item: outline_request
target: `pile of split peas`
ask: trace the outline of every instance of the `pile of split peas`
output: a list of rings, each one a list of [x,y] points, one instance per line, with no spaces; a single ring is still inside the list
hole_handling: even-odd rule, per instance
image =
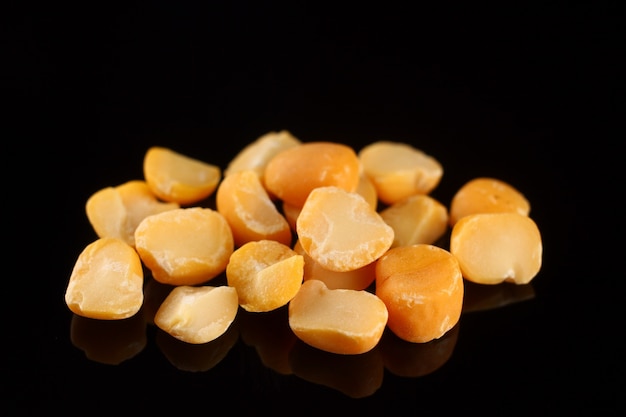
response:
[[[154,315],[154,324],[178,340],[192,344],[208,343],[225,333],[241,308],[249,312],[267,312],[287,306],[290,330],[301,340],[316,349],[339,354],[361,354],[377,346],[386,328],[405,341],[422,344],[440,338],[459,322],[464,298],[464,280],[486,285],[503,283],[527,284],[539,273],[542,261],[542,240],[537,225],[529,216],[531,204],[517,188],[497,178],[472,178],[461,187],[447,206],[429,195],[443,177],[443,168],[437,159],[408,144],[389,141],[377,141],[357,150],[344,144],[329,141],[303,142],[285,130],[269,132],[247,145],[223,168],[157,145],[147,150],[143,162],[144,178],[101,189],[90,196],[85,205],[86,214],[98,238],[87,245],[77,258],[66,288],[65,303],[75,315],[102,320],[126,319],[138,313],[144,301],[144,269],[150,272],[154,280],[172,287]],[[434,244],[449,232],[449,250]],[[225,274],[226,284],[211,285],[214,278]],[[202,204],[210,197],[215,197],[214,209]]]

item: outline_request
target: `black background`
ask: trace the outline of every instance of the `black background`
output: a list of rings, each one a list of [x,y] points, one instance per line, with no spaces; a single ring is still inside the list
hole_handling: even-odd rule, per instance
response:
[[[7,224],[16,232],[6,263],[18,266],[7,274],[5,357],[3,368],[5,405],[8,415],[61,413],[81,415],[117,412],[196,411],[206,414],[262,411],[282,413],[349,411],[354,413],[407,412],[478,412],[496,415],[556,411],[615,415],[624,411],[623,302],[620,234],[622,213],[616,200],[622,190],[616,145],[621,138],[613,129],[624,101],[624,9],[619,3],[463,6],[379,3],[344,6],[314,2],[175,2],[159,1],[96,6],[47,4],[4,16],[7,35],[3,88],[10,107],[4,112],[9,130],[5,152]],[[239,341],[214,368],[204,372],[180,371],[158,350],[155,327],[146,326],[147,346],[136,356],[116,366],[89,360],[70,340],[71,315],[62,298],[77,255],[95,236],[84,214],[84,202],[96,190],[142,177],[142,158],[149,146],[161,145],[223,167],[245,145],[268,131],[286,129],[303,141],[331,140],[358,148],[379,139],[407,142],[439,159],[445,175],[433,195],[447,205],[460,185],[477,176],[494,176],[509,182],[527,196],[544,241],[544,263],[532,284],[535,298],[496,309],[462,315],[453,356],[435,372],[418,378],[399,377],[386,370],[382,385],[371,395],[356,400],[331,387],[293,375],[282,375],[264,366],[253,348]]]

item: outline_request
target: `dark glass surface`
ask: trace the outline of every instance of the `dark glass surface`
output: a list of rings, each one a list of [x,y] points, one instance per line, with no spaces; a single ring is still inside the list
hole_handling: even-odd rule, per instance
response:
[[[612,165],[595,163],[599,149],[610,160],[612,133],[607,127],[623,94],[623,79],[614,57],[618,51],[617,13],[608,8],[584,10],[572,6],[542,10],[500,7],[497,19],[478,9],[438,10],[366,6],[346,10],[328,9],[314,4],[279,6],[230,4],[222,7],[162,2],[149,5],[85,11],[77,17],[51,7],[29,11],[26,23],[14,25],[27,39],[16,48],[28,69],[16,107],[31,116],[19,123],[20,167],[11,170],[24,176],[20,196],[29,240],[20,232],[20,270],[4,278],[18,284],[6,298],[12,300],[4,343],[11,353],[4,361],[9,415],[81,415],[130,412],[144,415],[195,410],[203,415],[268,411],[277,415],[343,412],[373,414],[466,412],[503,415],[531,412],[539,414],[600,411],[607,416],[623,410],[623,310],[619,288],[624,272],[611,266],[622,260],[603,230],[614,230],[621,217],[610,197],[600,201],[596,188],[617,182]],[[100,322],[73,316],[64,303],[64,291],[77,256],[96,237],[85,215],[85,201],[96,190],[142,177],[142,159],[149,146],[160,145],[223,167],[242,147],[269,131],[286,129],[303,141],[329,140],[348,144],[357,150],[376,140],[407,142],[440,160],[445,175],[432,195],[447,206],[459,186],[478,176],[498,177],[525,193],[544,242],[543,264],[538,276],[527,286],[504,284],[488,288],[466,284],[466,304],[459,324],[440,340],[422,345],[406,343],[387,333],[374,351],[354,358],[328,354],[303,345],[288,329],[285,308],[262,316],[241,313],[227,334],[204,346],[185,345],[160,331],[149,320],[165,290],[147,278],[146,302],[139,316],[119,322]],[[39,161],[36,178],[25,176],[34,151]]]

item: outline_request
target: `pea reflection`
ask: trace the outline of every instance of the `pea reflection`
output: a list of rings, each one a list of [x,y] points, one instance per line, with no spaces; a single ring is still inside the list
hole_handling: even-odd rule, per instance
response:
[[[292,370],[289,361],[289,353],[293,347],[297,339],[295,335],[291,330],[288,323],[288,311],[286,306],[269,312],[261,313],[253,313],[240,309],[238,315],[241,339],[246,345],[254,347],[263,365],[281,374],[286,375],[291,374]]]
[[[290,353],[289,358],[294,375],[309,382],[330,387],[352,398],[364,398],[372,395],[382,386],[384,373],[384,364],[378,347],[360,355],[341,355],[323,351],[310,346],[297,339]]]
[[[505,282],[493,285],[479,284],[468,281],[466,281],[463,308],[462,312],[466,313],[491,310],[504,307],[508,305],[533,299],[535,295],[534,289],[530,283],[521,285]]]
[[[412,343],[401,339],[388,329],[384,333],[379,345],[384,364],[387,370],[395,375],[403,377],[421,377],[432,373],[443,366],[452,356],[458,339],[460,322],[453,327],[440,338],[426,343]]]
[[[74,314],[70,326],[70,338],[73,345],[84,352],[87,358],[96,362],[112,365],[117,365],[134,357],[144,349],[147,344],[147,337],[146,324],[142,314],[137,314],[132,317],[121,320],[100,320],[87,318]]]
[[[230,350],[237,342],[239,338],[239,330],[236,318],[226,331],[226,332],[216,339],[210,342],[202,344],[190,344],[177,339],[164,331],[158,328],[155,338],[157,346],[172,365],[180,370],[190,372],[203,372],[208,371],[213,368],[225,358]]]

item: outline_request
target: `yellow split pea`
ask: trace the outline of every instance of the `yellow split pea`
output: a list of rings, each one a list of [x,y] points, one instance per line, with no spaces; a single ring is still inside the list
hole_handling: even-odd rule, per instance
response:
[[[161,200],[187,206],[198,202],[210,196],[215,190],[221,178],[221,170],[218,166],[187,156],[168,148],[156,146],[149,149],[145,154],[143,167],[145,179],[153,193]]]
[[[176,209],[153,215],[146,218],[139,224],[135,232],[136,249],[146,267],[150,269],[155,280],[165,284],[176,285],[195,285],[205,283],[223,272],[234,249],[234,241],[231,229],[223,215],[216,211],[208,208],[193,207]]]

